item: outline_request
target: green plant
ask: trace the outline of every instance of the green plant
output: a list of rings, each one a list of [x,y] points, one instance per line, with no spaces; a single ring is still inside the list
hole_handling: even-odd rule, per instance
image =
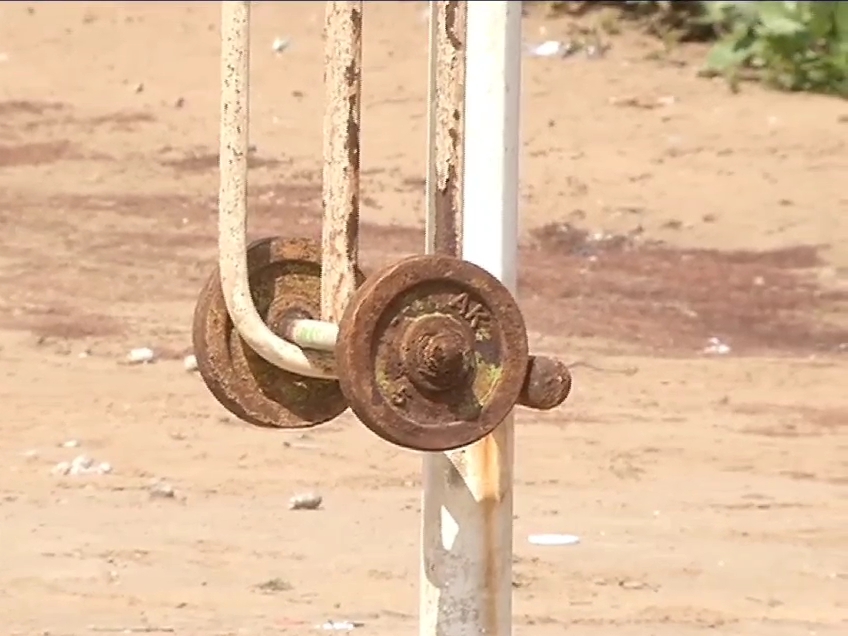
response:
[[[612,11],[602,25],[609,34],[617,32],[623,20],[635,22],[644,30],[663,39],[669,45],[692,40],[717,40],[709,53],[706,66],[709,73],[724,75],[735,90],[742,78],[755,78],[782,90],[820,92],[848,97],[848,1],[721,1],[651,0],[524,2],[528,5],[545,5],[552,14],[579,17],[598,11]]]
[[[785,90],[820,92],[848,96],[848,2],[826,1],[786,2],[733,2],[718,1],[701,3],[705,11],[705,19],[720,33],[720,40],[713,47],[708,57],[707,68],[723,75],[735,86],[738,82],[744,69],[752,69],[769,84]]]

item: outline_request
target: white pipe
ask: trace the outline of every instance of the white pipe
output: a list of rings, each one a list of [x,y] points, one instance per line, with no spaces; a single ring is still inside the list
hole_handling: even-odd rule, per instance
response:
[[[270,363],[289,372],[316,378],[335,378],[331,361],[310,356],[299,347],[277,336],[265,325],[254,304],[250,291],[246,254],[248,122],[249,88],[249,2],[242,0],[222,2],[222,62],[219,221],[219,258],[222,289],[229,315],[238,333],[255,352]]]
[[[310,319],[296,319],[286,326],[283,335],[287,340],[307,349],[331,352],[335,350],[339,330],[338,325],[334,323]]]
[[[507,636],[511,635],[512,534],[514,435],[512,414],[490,436],[469,447],[444,454],[434,454],[424,475],[422,561],[425,583],[421,599],[420,636]],[[465,132],[465,168],[463,218],[463,258],[486,268],[514,290],[516,282],[521,29],[521,3],[500,1],[468,1]]]

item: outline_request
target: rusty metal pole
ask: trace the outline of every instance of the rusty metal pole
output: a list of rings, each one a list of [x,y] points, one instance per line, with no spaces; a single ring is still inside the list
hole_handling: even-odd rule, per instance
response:
[[[326,102],[323,129],[323,197],[321,319],[338,323],[350,298],[356,289],[356,268],[358,260],[358,242],[360,195],[360,139],[362,24],[363,3],[359,1],[327,1],[326,5],[325,24],[325,77]]]
[[[516,284],[520,84],[522,5],[517,2],[468,2],[467,18],[463,195],[463,258],[484,268],[497,277],[514,293]],[[454,463],[475,506],[464,505],[455,499],[447,507],[461,511],[456,541],[465,553],[453,568],[467,568],[470,573],[463,576],[467,596],[461,601],[462,590],[450,591],[459,606],[471,613],[462,628],[443,632],[443,636],[456,636],[474,633],[489,636],[510,636],[512,632],[512,579],[514,423],[511,413],[492,434],[466,449]]]
[[[460,256],[462,196],[465,54],[465,40],[467,5],[466,0],[438,0],[430,3],[430,33],[429,56],[427,191],[427,222],[425,228],[426,253]]]
[[[422,550],[421,636],[510,636],[512,629],[512,537],[514,428],[512,414],[491,435],[462,450],[425,457]],[[462,160],[456,152],[453,158],[457,177],[450,197],[455,198],[457,188],[462,188],[462,256],[497,275],[510,290],[514,290],[517,251],[518,129],[520,83],[521,2],[467,2],[465,45],[465,116],[461,134],[464,151]],[[437,160],[430,172],[428,219],[432,224],[443,222],[437,203],[440,165]],[[434,40],[459,52],[463,47],[462,38],[448,37],[439,25],[439,8],[435,11]],[[438,156],[440,133],[444,135],[445,123],[435,116],[435,130],[430,132],[436,146],[430,157]],[[435,250],[446,248],[432,226],[427,247]],[[452,94],[448,86],[439,86],[438,68],[431,89],[446,95]],[[437,55],[436,65],[449,64]]]
[[[422,530],[420,610],[420,636],[466,636],[497,633],[489,630],[492,620],[482,608],[495,600],[487,589],[489,576],[475,543],[484,543],[484,503],[477,501],[465,477],[469,448],[445,453],[427,453],[423,457]],[[426,205],[427,217],[425,236],[427,253],[460,256],[463,205],[465,88],[467,8],[466,0],[443,0],[430,2],[429,85],[428,140]]]

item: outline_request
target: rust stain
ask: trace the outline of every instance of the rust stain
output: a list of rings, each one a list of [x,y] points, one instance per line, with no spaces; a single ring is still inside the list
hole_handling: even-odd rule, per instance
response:
[[[500,426],[494,433],[484,438],[468,451],[474,454],[473,461],[478,465],[480,473],[480,504],[482,508],[484,522],[483,545],[485,562],[484,569],[485,590],[481,611],[483,615],[486,634],[496,635],[499,620],[498,606],[499,583],[501,575],[498,553],[499,546],[498,511],[503,501],[502,468],[501,461],[505,430]]]
[[[464,171],[464,157],[462,144],[464,125],[464,92],[465,66],[464,47],[466,23],[466,4],[455,0],[440,3],[437,14],[438,28],[436,48],[437,63],[435,97],[436,120],[435,135],[435,181],[433,194],[436,220],[433,228],[435,249],[437,253],[460,256],[461,243],[462,186]]]
[[[325,24],[325,69],[326,107],[324,115],[323,146],[324,159],[322,196],[324,208],[324,226],[322,230],[323,268],[322,275],[322,320],[338,321],[356,287],[354,271],[359,253],[360,169],[361,66],[362,56],[362,1],[336,1],[326,3]]]

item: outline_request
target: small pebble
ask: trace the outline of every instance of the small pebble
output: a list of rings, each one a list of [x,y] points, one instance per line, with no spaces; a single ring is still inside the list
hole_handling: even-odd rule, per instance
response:
[[[64,448],[76,448],[80,446],[80,444],[78,440],[72,439],[64,442],[61,446]]]
[[[79,455],[72,460],[70,470],[71,474],[81,474],[92,469],[94,465],[94,459],[84,455]]]
[[[538,57],[545,57],[564,56],[568,50],[568,44],[554,40],[548,40],[531,48],[529,53],[533,56]]]
[[[194,372],[198,369],[196,356],[192,354],[184,357],[183,361],[183,365],[186,372]]]
[[[171,485],[165,482],[159,481],[151,485],[150,492],[151,498],[156,498],[171,499],[175,498],[175,490]]]
[[[71,463],[66,461],[62,461],[55,465],[51,471],[52,474],[57,475],[68,475],[71,467]]]
[[[289,501],[289,510],[316,510],[322,505],[322,497],[316,493],[303,493],[291,497]]]

